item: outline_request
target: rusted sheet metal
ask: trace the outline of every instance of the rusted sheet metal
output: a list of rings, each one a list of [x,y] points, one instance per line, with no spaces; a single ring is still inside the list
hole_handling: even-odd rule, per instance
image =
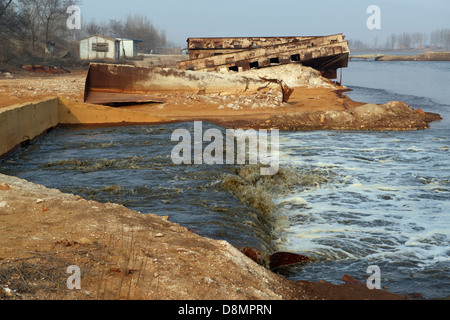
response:
[[[212,49],[211,52],[218,55],[202,58],[179,62],[178,67],[184,70],[193,70],[216,71],[227,69],[233,71],[246,71],[253,68],[261,68],[275,65],[293,63],[301,63],[306,66],[310,66],[321,71],[326,76],[330,78],[336,78],[338,68],[344,68],[348,66],[348,57],[350,52],[348,47],[348,43],[342,34],[328,36],[299,38],[279,44],[258,47],[229,53],[217,54],[217,49]],[[202,46],[206,47],[212,42],[205,42]],[[203,48],[202,51],[209,51]]]
[[[261,77],[259,78],[261,79],[270,82],[279,84],[281,87],[282,94],[283,98],[282,101],[283,103],[287,103],[288,102],[290,97],[294,91],[294,89],[287,86],[285,82],[283,80],[275,79],[268,79]]]
[[[125,66],[102,64],[91,64],[86,78],[84,100],[86,103],[106,105],[113,104],[117,104],[155,102],[164,102],[165,100],[160,97],[152,96],[147,89],[134,85],[138,82],[143,80],[148,75],[137,68],[129,66]]]
[[[70,71],[63,68],[51,66],[39,65],[23,65],[22,68],[24,70],[31,73],[38,73],[57,74],[65,74],[70,73]]]
[[[214,93],[241,94],[248,94],[265,89],[272,89],[281,90],[287,98],[289,91],[289,87],[258,78],[251,78],[240,74],[228,75],[217,73],[190,71],[159,67],[142,67],[126,65],[100,64],[91,64],[86,79],[84,102],[98,104],[109,104],[155,102],[164,102],[161,96],[165,94],[182,93],[207,94]]]

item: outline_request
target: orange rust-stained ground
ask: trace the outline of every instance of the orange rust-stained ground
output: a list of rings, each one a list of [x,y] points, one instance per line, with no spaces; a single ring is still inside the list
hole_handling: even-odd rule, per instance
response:
[[[207,120],[218,123],[262,120],[267,119],[273,115],[277,115],[285,113],[293,113],[301,111],[341,111],[346,110],[345,104],[350,108],[363,105],[364,103],[356,102],[329,89],[320,88],[297,87],[294,91],[290,98],[288,103],[283,103],[278,105],[280,99],[274,97],[272,106],[263,105],[257,108],[243,107],[238,110],[227,107],[227,104],[233,104],[233,99],[245,100],[245,95],[238,97],[228,97],[219,107],[216,99],[212,100],[205,99],[200,95],[194,95],[187,96],[183,94],[173,95],[169,97],[167,103],[162,106],[159,104],[148,104],[123,107],[132,110],[148,111],[166,118],[183,121],[203,120]]]
[[[32,74],[24,71],[14,74],[12,78],[0,77],[0,107],[3,107],[21,103],[29,102],[49,97],[60,96],[81,101],[83,100],[85,81],[87,71],[81,70],[79,71],[73,71],[69,74],[57,75]]]

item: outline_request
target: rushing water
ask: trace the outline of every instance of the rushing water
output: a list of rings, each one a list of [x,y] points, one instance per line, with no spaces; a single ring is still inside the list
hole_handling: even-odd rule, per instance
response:
[[[178,166],[172,163],[170,155],[175,143],[170,141],[174,129],[186,128],[192,131],[192,124],[98,128],[57,128],[44,138],[15,153],[0,163],[0,171],[67,192],[79,194],[88,199],[117,202],[140,212],[171,216],[170,220],[181,224],[209,237],[228,240],[234,245],[255,247],[269,253],[279,250],[287,250],[314,257],[314,262],[291,271],[288,276],[293,279],[317,280],[322,279],[338,284],[345,273],[364,280],[368,266],[377,265],[381,268],[382,286],[398,293],[419,292],[427,298],[450,297],[450,92],[450,62],[363,62],[353,61],[344,73],[344,83],[355,91],[348,94],[354,100],[377,103],[395,100],[405,101],[413,107],[442,114],[445,120],[433,124],[430,130],[410,132],[366,132],[322,131],[280,133],[280,174],[271,179],[258,177],[254,167],[192,165]]]

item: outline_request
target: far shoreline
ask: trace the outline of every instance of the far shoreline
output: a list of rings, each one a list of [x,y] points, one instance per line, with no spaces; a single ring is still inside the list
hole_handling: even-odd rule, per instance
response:
[[[372,59],[376,61],[450,61],[450,52],[446,51],[442,51],[408,52],[398,52],[394,51],[390,54],[385,51],[353,51],[353,54],[350,55],[350,61],[358,59],[358,60],[363,59],[363,60]]]

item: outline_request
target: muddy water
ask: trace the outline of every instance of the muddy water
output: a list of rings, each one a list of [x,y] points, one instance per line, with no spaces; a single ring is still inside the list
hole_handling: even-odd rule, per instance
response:
[[[257,247],[268,254],[278,250],[288,250],[313,257],[315,262],[291,271],[288,275],[291,279],[324,280],[339,284],[344,273],[364,280],[369,265],[378,265],[381,270],[381,285],[394,293],[420,292],[427,298],[450,297],[450,98],[447,90],[450,86],[450,63],[382,62],[352,62],[344,74],[344,83],[354,90],[349,96],[355,100],[379,103],[395,100],[409,102],[413,107],[442,114],[446,119],[432,125],[431,130],[412,132],[340,132],[329,131],[280,133],[280,172],[274,177],[261,177],[257,166],[241,166],[173,165],[170,156],[172,148],[171,135],[175,129],[184,128],[193,131],[193,125],[189,123],[155,126],[100,128],[57,128],[44,138],[0,162],[0,171],[101,202],[117,202],[137,211],[170,216],[170,220],[196,230],[200,235],[227,240],[237,246]],[[204,124],[205,130],[216,126]]]

